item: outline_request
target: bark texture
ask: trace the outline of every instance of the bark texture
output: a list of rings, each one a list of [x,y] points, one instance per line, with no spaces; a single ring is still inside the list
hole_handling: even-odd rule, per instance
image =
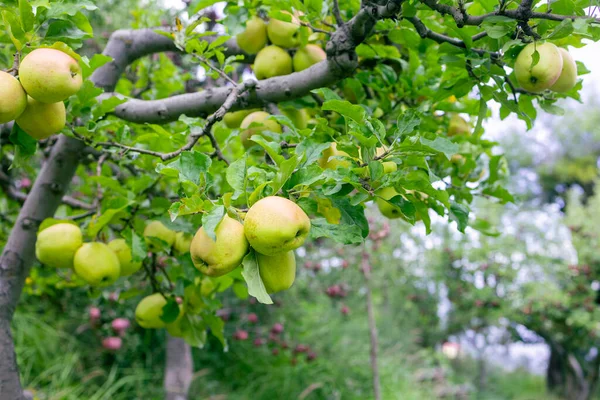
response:
[[[192,381],[194,368],[192,354],[190,345],[186,343],[183,339],[174,337],[167,335],[165,375],[164,380],[165,400],[187,400],[189,388]]]

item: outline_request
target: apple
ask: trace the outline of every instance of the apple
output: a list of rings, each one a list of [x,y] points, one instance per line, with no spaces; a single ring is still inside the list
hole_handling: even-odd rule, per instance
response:
[[[113,251],[116,254],[120,264],[121,269],[120,276],[127,276],[131,275],[139,270],[142,266],[142,262],[134,262],[132,259],[132,254],[131,249],[128,245],[124,239],[116,239],[111,241],[108,245]]]
[[[64,103],[60,102],[47,104],[38,101],[29,96],[27,98],[27,105],[24,112],[20,116],[15,119],[20,128],[33,138],[39,140],[47,138],[61,131],[66,126],[66,111]]]
[[[258,253],[256,254],[260,275],[266,290],[270,294],[285,290],[290,288],[294,282],[296,271],[296,265],[295,256],[293,251],[289,251],[277,254],[273,256],[268,256]]]
[[[179,305],[179,313],[177,317],[173,322],[166,324],[165,328],[170,335],[174,337],[183,337],[184,335],[184,331],[183,331],[181,323],[183,318],[185,314],[185,311],[183,305]]]
[[[135,311],[135,319],[140,326],[147,329],[157,329],[164,328],[166,325],[164,321],[160,318],[163,314],[163,308],[167,303],[167,301],[161,293],[155,293],[145,297],[138,304]]]
[[[197,314],[206,307],[201,295],[200,287],[191,283],[190,285],[186,286],[184,290],[184,305],[186,310],[191,314]]]
[[[577,81],[577,67],[576,63],[571,55],[567,50],[563,48],[558,48],[563,60],[563,64],[560,76],[554,84],[549,89],[559,93],[563,93],[567,92],[572,89],[575,85]]]
[[[166,243],[169,247],[173,246],[176,237],[176,233],[167,227],[159,221],[151,221],[145,228],[143,234],[147,245],[150,251],[155,251],[160,249],[156,247],[156,243],[153,243],[151,238],[155,238],[160,240]]]
[[[115,351],[119,350],[122,346],[122,339],[119,337],[109,337],[102,340],[102,345],[104,349],[111,351]]]
[[[130,323],[128,319],[122,318],[115,318],[111,323],[111,327],[115,333],[116,333],[121,336],[124,335],[125,331],[130,327]]]
[[[240,136],[243,146],[247,149],[256,144],[250,140],[251,136],[264,131],[270,131],[276,133],[282,133],[282,127],[277,121],[269,119],[270,115],[269,113],[262,111],[258,111],[252,113],[245,117],[240,126],[243,130]]]
[[[349,160],[340,159],[331,157],[349,157],[349,154],[343,151],[337,149],[337,145],[334,141],[329,148],[324,150],[321,156],[318,161],[319,166],[324,169],[337,169],[338,167],[345,168],[350,168],[352,164]]]
[[[201,280],[200,286],[200,290],[202,297],[206,297],[207,298],[214,294],[214,292],[216,288],[216,286],[214,282],[211,278],[205,277]]]
[[[209,237],[202,226],[198,231],[192,240],[191,249],[191,255],[194,266],[205,275],[214,277],[223,275],[228,273],[240,265],[249,248],[248,242],[244,234],[244,227],[240,222],[225,215],[215,230],[216,237],[216,241]]]
[[[189,253],[191,244],[193,237],[193,235],[183,232],[177,232],[176,235],[173,247],[175,254],[180,255],[184,254]]]
[[[297,47],[300,43],[300,31],[301,25],[299,20],[297,17],[286,11],[281,12],[291,16],[291,22],[284,21],[273,18],[271,18],[267,26],[267,31],[270,42],[275,45],[286,48],[292,48]]]
[[[298,72],[304,70],[321,61],[325,60],[327,56],[325,52],[322,48],[317,45],[309,44],[297,50],[293,57],[293,63],[294,71]]]
[[[74,272],[85,281],[92,286],[107,286],[112,284],[120,277],[120,266],[118,257],[115,253],[108,245],[98,242],[84,243],[77,251],[74,258]]]
[[[383,169],[384,174],[388,174],[397,171],[397,164],[393,161],[385,161],[377,160],[382,163]],[[383,147],[380,147],[376,149],[376,156],[382,156],[387,150],[387,149]],[[361,175],[365,178],[369,176],[369,171],[368,166],[363,166],[362,169]],[[362,162],[362,157],[361,160]]]
[[[258,316],[254,313],[249,313],[247,317],[248,322],[254,324],[258,322]]]
[[[250,244],[258,253],[270,256],[287,252],[295,249],[302,245],[309,233],[311,225],[309,218],[303,210],[293,202],[282,197],[274,196],[269,196],[260,200],[251,206],[244,221],[244,233]]]
[[[452,137],[456,135],[469,135],[471,131],[471,128],[467,121],[458,114],[452,114],[449,121],[448,130],[448,136]]]
[[[254,16],[247,21],[245,30],[236,36],[238,46],[245,52],[249,54],[255,54],[263,48],[267,43],[267,25],[261,18]]]
[[[386,217],[390,219],[402,218],[403,214],[400,208],[384,200],[388,200],[400,194],[392,187],[387,187],[377,191],[376,193],[378,196],[375,201],[381,213]]]
[[[67,54],[59,50],[47,48],[40,48],[33,51],[23,58],[19,67],[19,75],[20,81],[27,94],[36,100],[43,103],[54,103],[61,102],[79,91],[83,82],[81,68],[76,60]]]
[[[284,326],[280,323],[275,323],[272,327],[270,332],[276,335],[281,334],[284,330]]]
[[[560,77],[563,67],[563,58],[557,46],[548,42],[541,44],[538,41],[527,45],[519,54],[515,62],[514,71],[517,81],[522,88],[530,92],[538,93],[550,88]],[[539,58],[537,65],[532,66],[533,60],[533,55],[537,51]]]
[[[256,56],[253,67],[253,70],[257,79],[260,80],[283,75],[287,75],[292,73],[292,59],[288,52],[280,47],[274,45],[270,45],[260,50]]]
[[[308,120],[311,118],[307,110],[303,108],[301,109],[290,108],[286,108],[281,110],[282,114],[289,118],[296,128],[301,129],[306,129],[308,125]]]
[[[24,111],[27,105],[27,97],[25,92],[18,80],[10,74],[0,70],[0,124],[2,124],[13,120],[20,116]]]
[[[72,268],[75,255],[78,249],[82,246],[83,242],[82,232],[78,226],[67,223],[61,223],[50,226],[38,233],[37,238],[35,251],[37,259],[43,264],[51,267],[60,268]]]
[[[243,330],[238,330],[234,333],[233,338],[236,340],[243,341],[248,339],[249,335],[247,331]]]
[[[239,128],[244,118],[253,112],[260,111],[259,109],[251,109],[249,110],[242,110],[233,112],[229,112],[224,115],[223,120],[226,126],[231,129]]]

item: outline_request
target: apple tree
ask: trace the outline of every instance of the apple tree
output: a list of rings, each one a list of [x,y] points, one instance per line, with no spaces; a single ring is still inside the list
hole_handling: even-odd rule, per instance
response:
[[[89,287],[92,296],[108,285],[119,285],[125,298],[140,300],[138,324],[150,328],[166,327],[192,345],[202,345],[208,330],[223,341],[223,321],[216,316],[220,296],[230,290],[241,298],[249,294],[265,305],[274,302],[269,294],[290,286],[294,279],[294,252],[306,239],[326,238],[347,246],[361,244],[370,232],[364,213],[366,204],[375,201],[383,215],[431,228],[430,211],[446,217],[458,230],[487,228],[470,215],[470,205],[475,197],[486,197],[502,203],[514,200],[503,185],[507,176],[506,160],[493,151],[495,143],[485,139],[482,122],[491,115],[489,103],[498,102],[502,119],[513,113],[532,127],[538,108],[561,114],[557,100],[564,97],[579,99],[577,75],[587,71],[564,50],[599,37],[593,4],[587,1],[448,1],[426,0],[227,1],[221,14],[212,0],[186,1],[184,10],[164,20],[158,4],[138,5],[132,27],[120,26],[104,40],[94,41],[94,27],[101,18],[94,2],[84,1],[0,0],[1,23],[0,150],[1,223],[0,299],[0,397],[15,399],[23,397],[9,325],[24,284],[36,259],[68,285]]]

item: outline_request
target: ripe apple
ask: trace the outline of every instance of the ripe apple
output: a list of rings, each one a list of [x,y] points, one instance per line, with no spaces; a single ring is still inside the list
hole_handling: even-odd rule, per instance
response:
[[[254,324],[258,322],[258,316],[254,313],[249,313],[247,317],[248,322],[251,322],[249,323]]]
[[[448,136],[463,135],[461,134],[470,135],[471,128],[467,121],[458,114],[453,114],[450,118],[448,129]]]
[[[309,218],[303,210],[293,202],[282,197],[274,196],[269,196],[260,200],[251,206],[244,221],[244,231],[250,245],[259,253],[270,256],[287,252],[295,249],[302,245],[309,233],[311,225]]]
[[[250,18],[246,24],[246,29],[241,33],[236,36],[238,46],[245,52],[249,54],[255,54],[263,48],[267,42],[267,24],[260,18],[256,16]]]
[[[270,294],[285,290],[290,288],[294,282],[296,271],[296,265],[295,256],[293,251],[289,251],[277,254],[273,256],[268,256],[258,253],[256,254],[260,275],[266,290]]]
[[[533,93],[541,92],[551,87],[560,77],[563,66],[563,58],[557,46],[548,42],[542,44],[535,42],[527,45],[519,54],[515,62],[514,71],[517,80],[523,89]],[[536,50],[539,55],[538,63],[532,68],[533,56]]]
[[[119,335],[119,336],[123,336],[126,330],[130,327],[130,323],[128,319],[124,318],[115,318],[111,323],[111,327],[115,333]]]
[[[29,96],[27,98],[27,106],[22,114],[15,120],[19,127],[29,135],[35,139],[39,140],[47,138],[61,131],[64,127],[66,123],[66,112],[64,103],[60,102],[48,104],[40,102]]]
[[[281,110],[282,114],[288,117],[292,122],[296,128],[301,129],[306,129],[308,125],[308,121],[310,118],[308,111],[305,109],[286,108]]]
[[[116,255],[119,261],[121,269],[120,276],[127,276],[131,275],[139,270],[142,266],[142,262],[133,262],[131,248],[129,247],[124,239],[116,239],[111,241],[108,245],[113,251]]]
[[[109,337],[102,340],[102,345],[104,349],[112,351],[116,351],[120,349],[122,346],[122,339],[119,337]]]
[[[244,227],[240,222],[225,215],[215,230],[216,238],[216,242],[211,238],[206,233],[203,227],[198,230],[192,241],[191,248],[191,255],[194,266],[204,274],[213,277],[220,276],[228,273],[239,266],[248,251],[249,246],[244,233]]]
[[[280,334],[284,331],[284,327],[283,324],[279,323],[275,323],[272,327],[270,332],[276,335]]]
[[[260,111],[259,109],[251,109],[249,110],[242,110],[234,112],[229,112],[224,115],[223,120],[226,126],[231,129],[239,128],[244,118],[253,112]]]
[[[256,144],[250,140],[251,136],[264,131],[269,131],[281,134],[282,130],[281,126],[277,121],[268,119],[271,115],[269,113],[262,111],[258,111],[252,113],[245,117],[241,124],[240,128],[243,129],[240,136],[243,146],[247,149]]]
[[[74,258],[74,272],[85,281],[92,286],[107,286],[112,284],[120,277],[120,266],[118,257],[108,245],[98,242],[84,243],[77,251]]]
[[[309,44],[297,50],[293,57],[293,63],[294,71],[298,72],[308,68],[317,63],[326,59],[327,55],[323,49],[317,45]]]
[[[337,145],[334,141],[328,149],[324,150],[321,156],[318,161],[319,166],[324,169],[336,169],[339,167],[344,168],[348,168],[352,165],[350,161],[342,159],[331,158],[344,156],[345,157],[349,157],[349,154],[343,151],[337,149]]]
[[[147,329],[157,329],[164,328],[166,325],[164,321],[160,318],[163,314],[163,307],[168,303],[161,293],[155,293],[145,297],[138,304],[135,311],[135,319],[140,326]]]
[[[284,21],[273,18],[271,18],[267,26],[267,31],[269,39],[273,44],[284,48],[292,48],[297,47],[300,43],[300,31],[301,25],[298,18],[286,11],[281,12],[291,16],[291,22]]]
[[[193,235],[183,232],[177,232],[176,235],[173,247],[175,254],[180,255],[184,254],[189,253],[191,244],[193,237]]]
[[[38,233],[35,250],[37,259],[43,264],[49,266],[57,268],[72,268],[75,255],[78,249],[82,246],[83,242],[82,232],[78,226],[66,223],[60,223],[51,226]]]
[[[292,59],[288,52],[280,47],[274,45],[270,45],[260,50],[255,59],[253,67],[253,70],[257,79],[260,80],[292,73]]]
[[[398,195],[398,192],[392,187],[387,187],[377,191],[376,194],[381,197],[376,197],[375,201],[381,213],[386,217],[390,219],[394,219],[403,217],[403,213],[402,213],[400,208],[385,201],[390,199]]]
[[[166,243],[170,247],[175,243],[176,233],[167,227],[159,221],[152,221],[146,226],[143,234],[147,245],[150,251],[155,251],[159,249],[156,245],[150,238],[155,238],[160,240]]]
[[[561,93],[567,92],[572,89],[575,85],[577,81],[577,66],[572,56],[567,50],[563,48],[558,48],[563,60],[563,64],[561,73],[558,79],[550,88],[550,90]]]
[[[13,120],[20,116],[24,111],[27,105],[27,97],[25,92],[18,80],[11,75],[3,71],[0,71],[0,124],[2,124]]]
[[[22,85],[28,95],[40,102],[45,103],[54,103],[61,102],[79,91],[83,82],[81,69],[78,62],[73,58],[67,54],[59,50],[47,48],[41,48],[33,51],[26,56],[21,62],[19,69],[19,77]]]

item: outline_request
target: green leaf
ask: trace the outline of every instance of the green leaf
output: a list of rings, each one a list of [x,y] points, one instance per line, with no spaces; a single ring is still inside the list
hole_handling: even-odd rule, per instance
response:
[[[325,150],[330,147],[330,143],[318,143],[310,138],[299,143],[295,150],[296,154],[300,154],[304,155],[303,166],[309,166],[313,164],[321,157],[321,153]]]
[[[554,40],[563,38],[567,37],[573,33],[574,29],[573,22],[569,19],[564,19],[552,32],[551,34],[547,36],[547,39],[554,39]]]
[[[419,112],[412,109],[409,109],[399,117],[397,123],[397,127],[395,135],[399,137],[414,132],[415,128],[421,124],[421,116]]]
[[[229,185],[237,192],[244,192],[246,187],[247,161],[247,153],[244,153],[243,157],[231,163],[226,172],[226,179]]]
[[[5,28],[13,43],[19,52],[23,49],[23,44],[27,41],[25,34],[21,26],[21,24],[15,13],[7,10],[2,12],[2,16]]]
[[[199,11],[211,6],[221,1],[222,0],[200,0],[197,2],[191,4],[193,5],[190,5],[190,10],[191,8],[190,15],[192,15],[198,13]]]
[[[324,110],[333,111],[337,112],[345,117],[349,118],[360,124],[364,122],[366,114],[365,109],[359,105],[354,105],[348,101],[344,100],[329,100],[325,101],[321,108]]]
[[[322,237],[330,238],[339,243],[344,244],[358,244],[363,242],[363,238],[360,227],[353,225],[349,225],[345,223],[335,224],[331,224],[326,221],[325,218],[313,218],[311,221],[310,237],[314,239]]]
[[[31,5],[28,0],[19,0],[19,10],[22,29],[26,32],[30,32],[33,28],[35,20],[35,17],[33,13],[33,9]]]
[[[162,314],[160,317],[161,320],[167,324],[174,322],[178,317],[180,312],[180,308],[177,302],[174,297],[167,298],[167,303],[162,309]]]
[[[450,220],[456,221],[458,226],[458,230],[463,233],[468,224],[469,214],[469,208],[465,205],[460,204],[453,201],[452,200],[450,208]]]
[[[215,231],[218,225],[224,217],[225,213],[225,206],[219,205],[214,208],[209,212],[203,215],[202,221],[202,225],[207,235],[214,241],[216,241],[216,235]]]
[[[26,133],[19,127],[17,123],[13,123],[13,128],[9,136],[10,142],[17,146],[19,150],[20,155],[25,156],[31,156],[36,152],[37,148],[37,141]]]
[[[432,141],[423,137],[420,138],[421,143],[425,146],[444,154],[448,160],[455,154],[459,152],[459,146],[455,143],[446,138],[441,136],[438,136]]]
[[[210,329],[212,335],[216,337],[220,341],[223,346],[225,351],[227,351],[227,342],[224,336],[224,330],[225,322],[220,318],[215,315],[206,311],[202,311],[202,317],[203,321],[207,324]]]
[[[124,238],[131,249],[132,255],[132,261],[139,262],[146,258],[147,253],[147,249],[145,241],[142,237],[137,234],[133,229],[127,228],[122,233],[123,238]]]
[[[175,161],[167,164],[159,163],[156,168],[156,172],[160,173],[164,175],[178,177],[181,182],[188,181],[198,185],[202,176],[206,174],[213,160],[208,156],[206,154],[194,151],[185,151]]]
[[[82,68],[83,77],[86,78],[90,77],[93,72],[100,67],[113,60],[113,58],[99,53],[93,56],[87,63],[83,63]]]
[[[482,24],[482,28],[485,30],[489,37],[495,39],[499,39],[512,33],[515,29],[517,25],[517,21],[511,18],[502,16],[493,16],[485,18]]]
[[[260,276],[260,274],[256,256],[254,250],[251,250],[245,257],[242,263],[243,267],[242,275],[246,282],[248,287],[248,293],[257,299],[261,304],[274,304],[271,298],[268,294]]]
[[[125,210],[133,202],[128,202],[121,207],[109,209],[103,212],[99,217],[95,216],[92,219],[87,229],[87,235],[92,238],[95,238],[100,230],[110,223],[115,216]]]

